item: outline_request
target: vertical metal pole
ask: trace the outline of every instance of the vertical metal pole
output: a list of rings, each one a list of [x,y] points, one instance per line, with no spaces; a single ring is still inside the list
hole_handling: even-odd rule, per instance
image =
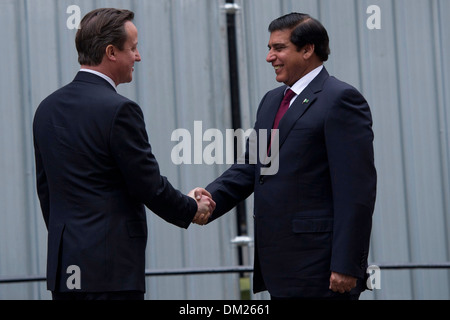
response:
[[[233,130],[239,129],[242,127],[241,114],[240,89],[239,76],[238,55],[236,29],[236,12],[240,9],[234,2],[234,0],[227,0],[227,5],[225,8],[227,12],[227,26],[228,48],[229,72],[231,101],[232,121]],[[242,203],[237,206],[237,220],[238,235],[241,235],[246,232],[246,211],[245,204]],[[237,146],[235,142],[234,147],[235,161],[238,156],[237,154]],[[240,265],[242,260],[240,256]]]
[[[239,75],[238,54],[236,28],[236,14],[241,8],[232,0],[226,0],[226,4],[224,8],[227,14],[227,26],[228,48],[229,72],[231,101],[232,121],[232,125],[234,130],[242,128],[241,111],[240,90]],[[236,214],[237,222],[237,235],[239,236],[247,234],[247,230],[246,207],[244,202],[242,202],[236,206],[237,216]],[[239,265],[244,265],[243,252],[242,247],[238,247],[238,253]],[[237,154],[237,145],[235,140],[234,149],[235,161],[238,156]]]

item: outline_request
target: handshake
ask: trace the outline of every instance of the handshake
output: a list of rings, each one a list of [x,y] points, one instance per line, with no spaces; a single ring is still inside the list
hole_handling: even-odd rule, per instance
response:
[[[192,222],[199,225],[205,225],[208,221],[211,215],[216,208],[216,204],[213,200],[211,194],[206,190],[202,188],[196,188],[191,191],[187,194],[197,202],[198,208],[197,212]]]

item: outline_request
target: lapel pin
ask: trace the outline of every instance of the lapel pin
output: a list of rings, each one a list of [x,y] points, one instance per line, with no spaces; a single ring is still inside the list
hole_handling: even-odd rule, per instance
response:
[[[305,99],[303,102],[303,104],[308,104],[310,102],[309,99]]]

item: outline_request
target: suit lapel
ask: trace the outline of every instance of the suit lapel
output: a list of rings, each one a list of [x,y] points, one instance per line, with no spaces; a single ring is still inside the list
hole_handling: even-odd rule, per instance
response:
[[[322,89],[324,81],[330,76],[324,67],[317,77],[310,83],[296,99],[285,115],[280,122],[279,127],[279,147],[281,148],[287,137],[294,126],[294,125],[316,101],[319,93]],[[275,115],[271,118],[274,119]]]
[[[303,91],[296,99],[280,122],[279,127],[279,145],[281,149],[281,147],[289,134],[294,125],[304,114],[310,106],[312,106],[317,98],[317,95],[311,91],[312,90],[308,87],[303,90]]]

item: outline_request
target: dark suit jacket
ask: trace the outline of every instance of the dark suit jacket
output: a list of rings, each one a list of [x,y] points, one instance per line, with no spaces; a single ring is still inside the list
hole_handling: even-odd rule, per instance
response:
[[[365,99],[355,88],[330,76],[325,68],[297,98],[280,123],[279,172],[275,175],[261,175],[262,166],[260,156],[256,165],[246,164],[235,164],[207,188],[212,194],[217,206],[211,220],[217,219],[254,192],[255,256],[254,291],[258,292],[267,289],[271,295],[279,297],[327,297],[335,295],[329,288],[330,271],[351,275],[360,279],[357,288],[351,293],[358,293],[364,290],[372,222],[376,193],[376,172],[374,164],[372,120],[369,107]],[[257,113],[255,128],[259,136],[260,129],[271,129],[286,86],[282,86],[267,93],[262,100]]]
[[[36,112],[33,126],[38,194],[45,222],[48,229],[47,285],[50,291],[70,291],[65,284],[68,278],[67,267],[74,265],[81,269],[81,292],[103,292],[136,290],[145,292],[145,251],[147,239],[147,227],[145,206],[167,221],[182,228],[189,226],[197,210],[196,202],[173,188],[166,178],[160,175],[159,167],[149,144],[142,111],[137,104],[118,94],[110,84],[100,77],[86,72],[79,72],[73,82],[52,94],[42,102]]]

